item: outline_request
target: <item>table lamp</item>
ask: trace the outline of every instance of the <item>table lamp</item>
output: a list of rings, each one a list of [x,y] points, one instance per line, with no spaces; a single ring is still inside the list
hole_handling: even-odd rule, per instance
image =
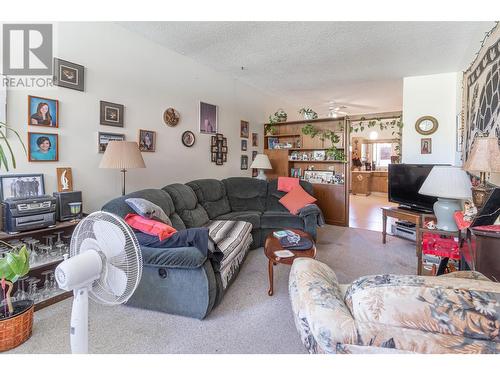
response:
[[[472,198],[474,204],[478,210],[483,207],[486,201],[493,190],[493,188],[488,186],[487,183],[486,173],[500,173],[500,149],[498,143],[498,138],[491,136],[489,137],[476,137],[473,144],[472,148],[464,167],[466,171],[479,173],[480,182],[478,186],[472,186]]]
[[[121,141],[110,141],[107,145],[106,149],[100,164],[98,168],[105,168],[120,169],[123,174],[122,185],[122,195],[125,195],[125,181],[127,169],[140,168],[144,168],[146,167],[140,151],[137,142]]]
[[[267,180],[267,179],[264,172],[264,170],[268,170],[273,168],[272,167],[268,157],[266,154],[258,154],[255,158],[250,167],[251,168],[255,168],[259,170],[258,174],[255,178],[263,180]]]
[[[437,221],[436,228],[449,231],[459,230],[453,218],[454,211],[461,210],[460,200],[471,198],[471,182],[466,172],[459,167],[447,166],[434,166],[419,190],[419,194],[437,197],[438,198],[433,207]]]

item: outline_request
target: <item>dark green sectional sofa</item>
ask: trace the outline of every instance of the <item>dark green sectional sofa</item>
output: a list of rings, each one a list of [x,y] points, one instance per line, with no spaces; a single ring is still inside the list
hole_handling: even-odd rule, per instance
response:
[[[252,224],[251,237],[248,242],[253,249],[263,246],[266,236],[272,231],[286,227],[300,229],[310,233],[315,239],[318,219],[317,212],[311,211],[302,215],[292,215],[278,201],[285,193],[277,191],[277,179],[269,182],[251,178],[235,177],[222,180],[206,179],[195,180],[185,184],[173,183],[161,189],[148,189],[135,192],[112,200],[104,205],[102,209],[122,217],[134,211],[124,202],[128,197],[144,198],[160,206],[170,218],[174,227],[179,230],[187,228],[207,226],[218,220],[243,221]],[[143,275],[138,288],[128,303],[129,305],[202,319],[220,302],[225,291],[238,272],[239,267],[246,253],[239,257],[238,263],[231,266],[237,270],[231,276],[231,280],[223,285],[216,265],[194,247],[176,248],[151,248],[142,246],[144,264]],[[301,180],[301,186],[312,195],[313,189],[310,183]],[[246,245],[245,252],[250,246]]]

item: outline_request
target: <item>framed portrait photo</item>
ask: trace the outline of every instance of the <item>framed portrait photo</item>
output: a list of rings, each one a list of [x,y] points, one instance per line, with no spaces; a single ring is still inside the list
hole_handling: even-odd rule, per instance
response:
[[[39,126],[43,126],[57,128],[59,127],[58,114],[59,104],[58,100],[52,99],[33,96],[28,96],[28,125]]]
[[[2,201],[8,198],[25,198],[39,196],[45,194],[44,179],[43,174],[12,174],[8,175],[0,175],[0,200]]]
[[[139,129],[139,141],[138,139],[139,148],[141,152],[155,152],[156,138],[156,132],[154,131],[149,130]]]
[[[192,147],[194,144],[196,139],[194,133],[190,131],[185,131],[182,135],[181,139],[184,146],[188,147]],[[213,142],[213,138],[212,136],[212,140],[211,145]]]
[[[216,134],[218,130],[218,107],[215,105],[206,103],[200,101],[199,108],[199,129],[200,133],[207,134]]]
[[[241,155],[241,162],[240,169],[243,170],[247,170],[248,168],[248,156],[246,155]]]
[[[122,127],[124,126],[124,106],[120,104],[103,101],[100,101],[100,124],[103,125]]]
[[[241,140],[241,151],[247,151],[247,140]]]
[[[432,138],[422,138],[421,141],[421,154],[431,154],[432,152]]]
[[[54,62],[53,66],[54,72],[54,83],[56,86],[63,87],[80,91],[84,91],[84,75],[85,67],[81,65],[57,58],[54,58]]]
[[[40,133],[28,132],[28,159],[30,162],[53,161],[58,161],[58,135],[49,133]]]
[[[240,137],[243,138],[249,138],[249,122],[241,120],[240,123]]]
[[[106,150],[107,146],[110,141],[124,141],[125,139],[125,135],[123,134],[111,133],[103,132],[99,132],[98,135],[98,152],[103,154]]]
[[[258,133],[252,133],[252,147],[258,147]]]

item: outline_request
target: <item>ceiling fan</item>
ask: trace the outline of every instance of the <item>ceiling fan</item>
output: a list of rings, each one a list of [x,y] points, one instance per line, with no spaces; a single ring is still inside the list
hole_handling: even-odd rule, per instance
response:
[[[342,110],[347,108],[348,107],[344,105],[340,105],[332,101],[329,102],[327,117],[331,118],[335,118],[340,117],[347,115],[347,112],[342,111]]]

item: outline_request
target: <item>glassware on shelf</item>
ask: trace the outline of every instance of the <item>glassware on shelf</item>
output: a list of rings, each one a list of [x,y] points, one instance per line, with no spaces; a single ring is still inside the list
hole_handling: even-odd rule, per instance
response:
[[[47,271],[43,271],[41,274],[44,278],[44,284],[43,288],[41,292],[41,299],[45,300],[46,299],[50,298],[52,291],[49,276],[52,271],[53,270],[45,270]]]
[[[34,303],[38,303],[40,300],[40,294],[38,288],[38,284],[40,281],[40,279],[34,277],[30,277],[28,280],[29,285],[28,290],[28,299],[32,299]]]
[[[62,236],[60,235],[64,234],[64,231],[56,231],[58,232],[53,232],[57,237],[57,239],[54,245],[56,246],[63,243],[62,238]]]
[[[18,279],[18,288],[14,296],[16,299],[16,301],[26,300],[28,297],[28,295],[26,291],[25,290],[25,280],[26,280],[30,277],[28,276],[23,276]]]
[[[56,237],[56,235],[52,234],[50,235],[43,236],[44,239],[46,239],[46,245],[52,248],[54,240]]]
[[[72,203],[68,203],[68,204],[70,208],[70,212],[73,216],[73,218],[70,222],[74,223],[79,221],[80,215],[81,214],[82,202],[70,202]]]

